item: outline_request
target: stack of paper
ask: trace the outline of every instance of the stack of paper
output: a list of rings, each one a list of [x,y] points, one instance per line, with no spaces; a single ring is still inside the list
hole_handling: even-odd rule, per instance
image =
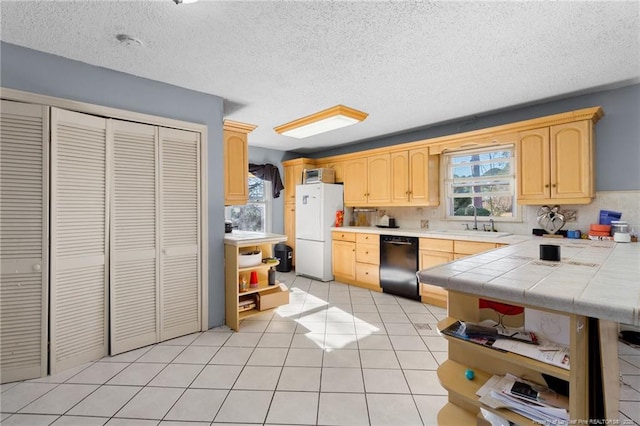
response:
[[[504,408],[508,409],[541,424],[567,424],[569,421],[569,415],[567,409],[555,407],[540,399],[535,400],[519,396],[511,392],[512,387],[516,381],[527,382],[522,379],[509,374],[503,377],[501,376],[494,376],[485,383],[476,393],[480,397],[479,401],[487,406],[495,409]],[[568,402],[568,398],[561,397],[553,402]]]
[[[487,326],[484,322],[480,324],[475,324],[467,322],[457,321],[440,332],[445,334],[504,352],[511,352],[566,369],[570,368],[569,347],[551,342],[541,342],[536,333],[528,332],[518,329],[498,328],[494,326]]]

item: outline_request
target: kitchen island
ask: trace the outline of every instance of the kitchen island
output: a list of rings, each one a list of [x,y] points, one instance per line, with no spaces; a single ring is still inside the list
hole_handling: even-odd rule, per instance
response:
[[[570,370],[565,369],[511,353],[504,353],[465,341],[446,336],[449,343],[449,359],[439,367],[438,374],[442,384],[449,391],[449,403],[441,410],[439,418],[441,424],[455,424],[455,419],[467,423],[475,418],[480,407],[489,409],[479,402],[474,392],[494,374],[501,375],[511,373],[545,385],[548,376],[568,383],[570,397],[569,414],[572,420],[617,419],[619,396],[617,338],[618,323],[640,326],[640,285],[640,244],[619,244],[608,241],[573,240],[532,237],[525,241],[418,272],[419,281],[449,289],[448,317],[439,324],[440,330],[457,320],[479,323],[482,313],[479,304],[480,298],[568,316],[570,344]],[[557,262],[539,260],[540,244],[560,245],[561,260]],[[530,420],[504,409],[492,410],[518,424],[531,424]],[[472,383],[461,378],[467,368],[476,370],[476,378]]]
[[[235,230],[225,235],[225,317],[227,326],[238,332],[241,320],[259,314],[264,311],[288,303],[288,291],[277,285],[269,285],[268,281],[269,269],[278,265],[279,261],[271,261],[263,262],[263,259],[271,259],[273,255],[273,245],[288,240],[285,235]],[[241,289],[240,284],[243,280],[247,281],[247,289]],[[252,274],[257,283],[250,284]]]

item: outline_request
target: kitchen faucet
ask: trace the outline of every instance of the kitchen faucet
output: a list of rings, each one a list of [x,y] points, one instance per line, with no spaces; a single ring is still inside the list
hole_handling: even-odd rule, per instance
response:
[[[493,219],[489,219],[490,223],[491,224],[483,224],[483,230],[489,232],[497,232],[497,230],[495,228],[495,224]]]
[[[473,204],[469,204],[465,209],[465,214],[469,207],[473,207],[474,211],[474,225],[473,230],[478,230],[477,221],[477,209],[475,205]]]

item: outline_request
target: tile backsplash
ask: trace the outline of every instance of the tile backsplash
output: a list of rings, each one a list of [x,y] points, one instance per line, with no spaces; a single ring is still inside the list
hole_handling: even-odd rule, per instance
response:
[[[561,211],[576,211],[576,221],[568,221],[562,229],[567,230],[579,230],[584,233],[588,232],[590,224],[598,223],[600,210],[610,210],[623,213],[621,220],[627,221],[630,227],[640,234],[640,191],[601,191],[596,193],[596,197],[592,203],[587,205],[561,205]],[[396,218],[396,224],[403,228],[409,228],[413,229],[424,228],[426,223],[431,230],[442,230],[446,229],[463,230],[465,223],[473,224],[473,220],[444,220],[444,206],[434,208],[424,207],[379,207],[379,215],[385,214]],[[540,206],[519,206],[522,210],[522,222],[496,222],[497,231],[510,232],[516,234],[526,235],[531,234],[533,228],[539,228],[537,221],[537,214]],[[482,229],[482,223],[488,223],[488,217],[478,217],[478,228]]]

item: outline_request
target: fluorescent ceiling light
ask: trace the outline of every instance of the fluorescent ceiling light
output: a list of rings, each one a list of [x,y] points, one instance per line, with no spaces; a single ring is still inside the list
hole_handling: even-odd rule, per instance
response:
[[[277,133],[296,138],[304,138],[348,126],[364,120],[369,114],[341,105],[333,107],[274,128]]]

